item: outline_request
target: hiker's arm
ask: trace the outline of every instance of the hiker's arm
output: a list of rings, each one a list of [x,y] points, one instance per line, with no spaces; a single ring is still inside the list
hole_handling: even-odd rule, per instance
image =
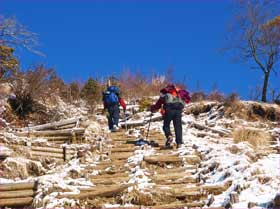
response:
[[[125,112],[126,109],[126,104],[124,100],[125,99],[119,98],[119,102]]]
[[[156,104],[151,106],[151,112],[155,112],[161,108],[161,107],[164,103],[164,97],[160,97],[156,103]]]

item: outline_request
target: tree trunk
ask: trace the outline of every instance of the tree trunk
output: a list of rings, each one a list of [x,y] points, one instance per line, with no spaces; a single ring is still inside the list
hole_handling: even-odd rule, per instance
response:
[[[264,74],[264,80],[262,94],[262,102],[267,102],[267,90],[269,79],[269,73],[270,71],[266,72]]]

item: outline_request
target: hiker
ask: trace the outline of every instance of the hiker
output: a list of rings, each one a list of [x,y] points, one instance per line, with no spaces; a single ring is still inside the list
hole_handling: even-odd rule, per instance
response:
[[[121,105],[123,109],[123,110],[125,114],[126,109],[126,105],[125,101],[121,98],[119,88],[116,86],[108,86],[106,91],[104,92],[103,93],[103,97],[104,111],[107,110],[108,112],[108,117],[107,115],[109,130],[112,132],[114,132],[118,130],[119,114],[120,112],[119,105]]]
[[[185,90],[180,89],[178,88],[173,84],[168,84],[165,88],[161,89],[160,92],[162,94],[156,103],[150,107],[151,112],[155,112],[160,109],[164,119],[163,126],[164,134],[165,132],[166,142],[165,147],[167,148],[171,148],[172,138],[172,134],[170,128],[170,124],[172,120],[175,131],[175,136],[177,147],[177,149],[181,147],[183,143],[182,134],[182,112],[185,105],[186,104],[190,102],[190,98],[189,93]]]

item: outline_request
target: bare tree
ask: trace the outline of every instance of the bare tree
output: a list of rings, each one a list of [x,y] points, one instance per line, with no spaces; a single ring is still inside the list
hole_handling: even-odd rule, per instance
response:
[[[259,0],[241,0],[238,5],[237,13],[234,20],[234,26],[229,34],[230,49],[233,49],[242,60],[248,62],[253,67],[261,70],[263,74],[262,96],[261,99],[263,102],[267,102],[267,92],[270,74],[275,70],[275,66],[279,60],[279,48],[280,44],[279,33],[280,21],[277,22],[276,14],[279,13],[279,2]]]
[[[7,18],[0,16],[0,45],[14,47],[12,48],[22,47],[34,53],[41,55],[43,55],[42,53],[36,50],[35,49],[35,48],[38,44],[38,39],[36,34],[30,31],[23,25],[18,22],[15,17]]]

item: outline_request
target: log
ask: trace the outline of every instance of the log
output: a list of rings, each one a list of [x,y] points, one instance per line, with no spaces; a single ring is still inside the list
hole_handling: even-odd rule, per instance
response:
[[[135,147],[125,148],[121,148],[115,147],[117,148],[112,147],[114,148],[111,148],[110,152],[111,150],[111,153],[115,153],[116,151],[116,153],[123,152],[133,152],[137,149]]]
[[[0,184],[0,191],[8,191],[19,190],[23,190],[34,189],[35,185],[35,182],[26,182],[24,183],[12,183],[4,184]]]
[[[201,161],[199,156],[195,155],[186,155],[188,156],[184,156],[183,158],[188,164],[195,165],[200,163]]]
[[[204,130],[213,131],[211,132],[216,133],[222,136],[228,136],[231,132],[225,129],[224,130],[220,130],[213,128],[209,127],[205,125],[194,122],[192,122],[193,126],[198,129],[200,130]]]
[[[45,147],[32,146],[31,149],[33,151],[39,151],[43,152],[58,153],[63,154],[63,149],[61,148]]]
[[[135,153],[133,152],[123,152],[119,153],[114,153],[108,156],[112,159],[120,160],[123,159],[127,159],[133,155]]]
[[[0,192],[0,199],[14,198],[25,197],[30,197],[35,195],[35,192],[32,190],[18,190],[14,191],[4,191]]]
[[[83,134],[85,130],[84,128],[73,128],[73,129],[55,130],[36,131],[24,132],[19,132],[15,134],[18,136],[34,136],[32,137],[39,136],[66,136],[72,136],[73,133],[78,134]]]
[[[43,137],[49,140],[58,141],[69,140],[70,138],[70,136],[45,136]]]
[[[129,178],[130,177],[118,177],[114,178],[107,178],[109,179],[100,178],[92,179],[91,182],[96,185],[100,185],[100,184],[104,185],[108,185],[119,184],[124,182],[128,182]]]
[[[198,179],[194,177],[190,176],[186,176],[188,175],[185,173],[174,173],[168,174],[169,173],[165,174],[158,174],[150,177],[156,183],[166,183],[170,182],[171,184],[178,183],[197,183],[198,181]]]
[[[151,209],[156,209],[171,208],[169,209],[174,208],[201,208],[205,205],[205,201],[197,201],[195,202],[179,203],[175,203],[160,205],[155,205],[157,206],[148,207]]]
[[[64,157],[63,153],[55,153],[45,152],[35,151],[31,151],[31,155],[34,156],[48,157],[61,158],[63,159]]]
[[[182,158],[178,157],[178,155],[152,155],[150,156],[145,156],[143,160],[147,162],[152,164],[165,163],[175,163],[182,162]]]
[[[150,121],[150,119],[146,120],[141,121],[143,120],[133,121],[127,121],[125,125],[125,122],[120,122],[119,125],[123,128],[125,128],[126,124],[128,128],[130,128],[140,126],[144,126],[144,125],[149,123]],[[162,120],[162,115],[154,115],[153,117],[152,115],[151,122],[159,121]]]
[[[4,199],[0,199],[0,207],[13,207],[24,206],[28,206],[32,204],[33,198],[34,197],[26,197],[24,198],[20,198]]]
[[[220,184],[206,185],[202,186],[203,190],[204,190],[209,193],[212,194],[217,195],[221,194],[225,191],[230,187],[232,182],[230,181],[226,182],[224,184]]]
[[[191,175],[195,173],[196,171],[196,167],[193,168],[193,171],[186,169],[188,168],[181,167],[178,167],[174,168],[158,168],[151,173],[157,174],[161,174],[172,173],[185,172],[188,176],[188,174]]]
[[[154,190],[159,190],[161,191],[166,190],[175,191],[175,189],[178,193],[180,191],[178,190],[185,192],[194,192],[203,191],[202,187],[198,184],[196,184],[192,186],[187,186],[179,184],[158,184],[153,187]]]
[[[109,179],[114,178],[112,179],[116,178],[117,179],[119,177],[127,177],[129,176],[128,173],[118,173],[114,174],[107,174],[93,175],[89,175],[89,178],[93,180],[96,179]]]
[[[79,200],[86,199],[92,199],[98,197],[111,197],[115,196],[120,193],[127,189],[129,187],[133,185],[131,184],[127,184],[125,185],[119,185],[109,186],[111,187],[106,186],[102,187],[100,186],[94,190],[89,192],[83,192],[79,194],[60,194],[56,197],[58,198],[62,198],[79,199]]]
[[[57,127],[64,126],[71,124],[75,124],[79,121],[80,121],[85,118],[80,117],[78,118],[74,118],[60,121],[44,124],[30,127],[26,127],[21,129],[23,131],[29,131],[33,130],[36,131],[50,129],[56,129]]]

